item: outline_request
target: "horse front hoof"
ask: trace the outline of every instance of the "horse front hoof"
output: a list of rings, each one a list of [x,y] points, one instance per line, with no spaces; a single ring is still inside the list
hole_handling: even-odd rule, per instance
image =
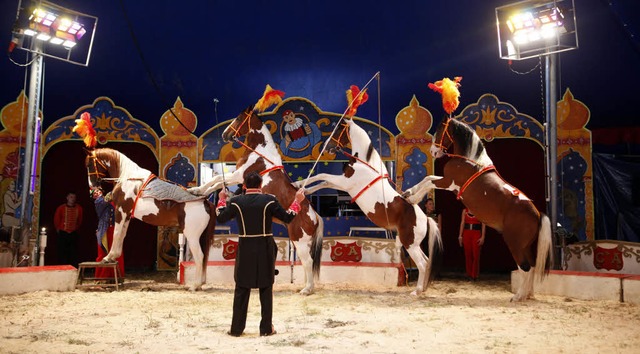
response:
[[[313,293],[313,289],[311,289],[306,287],[302,289],[299,293],[299,294],[307,296],[312,294]]]
[[[419,294],[418,290],[415,290],[411,292],[410,295],[413,296],[418,296]]]
[[[115,261],[109,259],[105,257],[106,258],[103,258],[100,262],[100,263],[107,264],[111,263],[115,263]]]
[[[411,189],[407,190],[402,193],[402,197],[405,198],[409,198],[412,194],[411,190],[409,190]]]

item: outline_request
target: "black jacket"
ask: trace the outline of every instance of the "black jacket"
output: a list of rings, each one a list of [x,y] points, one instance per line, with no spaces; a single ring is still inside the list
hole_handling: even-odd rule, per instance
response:
[[[260,288],[269,286],[274,283],[275,263],[277,252],[277,247],[272,236],[272,218],[274,217],[286,223],[290,222],[297,214],[288,212],[281,206],[273,195],[265,194],[246,194],[231,198],[227,206],[218,210],[217,222],[225,222],[235,218],[238,225],[239,240],[238,249],[236,253],[234,278],[238,286],[249,288]]]

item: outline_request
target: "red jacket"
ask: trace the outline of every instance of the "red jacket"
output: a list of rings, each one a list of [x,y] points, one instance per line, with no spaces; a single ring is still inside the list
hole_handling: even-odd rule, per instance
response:
[[[83,214],[83,210],[81,206],[77,204],[72,207],[67,206],[66,204],[61,204],[56,210],[54,217],[54,224],[57,231],[61,230],[70,233],[74,231],[78,230],[82,222]]]

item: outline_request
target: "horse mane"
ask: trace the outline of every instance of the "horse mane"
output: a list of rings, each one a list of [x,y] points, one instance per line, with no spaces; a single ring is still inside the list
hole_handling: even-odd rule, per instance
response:
[[[102,148],[94,150],[94,156],[107,164],[112,178],[118,178],[118,182],[121,182],[129,178],[146,178],[151,172],[138,166],[138,165],[122,153],[116,150],[108,148]]]
[[[382,162],[382,158],[377,152],[374,145],[366,131],[363,128],[356,124],[356,122],[351,119],[345,119],[344,119],[353,123],[350,128],[352,130],[348,133],[351,137],[352,151],[354,151],[354,141],[352,132],[354,128],[360,132],[366,140],[366,146],[363,146],[363,152],[367,151],[366,152],[364,161],[368,163],[374,163],[371,161],[375,153],[377,155],[379,160],[378,162]],[[387,168],[382,163],[383,169]],[[361,143],[365,143],[363,140]]]
[[[483,142],[472,128],[467,124],[461,121],[455,119],[451,119],[453,129],[451,133],[454,139],[457,143],[457,147],[461,150],[454,153],[476,161],[480,160],[486,152]]]

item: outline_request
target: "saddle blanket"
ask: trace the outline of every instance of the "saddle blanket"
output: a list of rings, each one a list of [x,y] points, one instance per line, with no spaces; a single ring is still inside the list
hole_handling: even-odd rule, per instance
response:
[[[186,189],[179,185],[168,182],[158,178],[155,178],[146,185],[142,198],[154,198],[160,200],[169,200],[180,203],[192,201],[206,198],[206,196],[200,196],[189,193]]]

